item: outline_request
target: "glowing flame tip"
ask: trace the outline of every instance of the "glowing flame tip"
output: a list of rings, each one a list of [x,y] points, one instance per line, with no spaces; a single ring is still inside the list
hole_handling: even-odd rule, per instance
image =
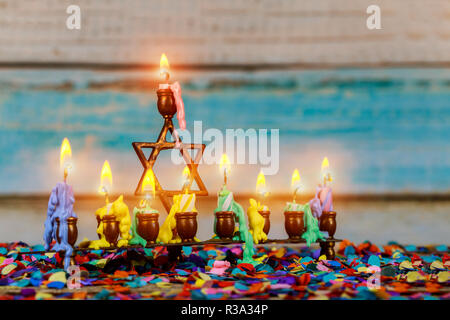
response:
[[[61,143],[60,160],[60,166],[62,169],[66,169],[66,168],[71,165],[68,162],[70,161],[72,154],[70,143],[68,139],[69,138],[64,138],[62,144]]]
[[[160,73],[161,75],[168,74],[169,72],[169,62],[164,52],[161,56],[160,63]]]
[[[224,169],[227,170],[227,173],[230,169],[230,162],[228,157],[227,154],[223,154],[221,158],[219,167],[222,172]]]
[[[295,169],[292,175],[291,184],[292,187],[297,188],[299,187],[299,184],[301,180],[300,175],[298,169]]]
[[[262,169],[258,175],[256,184],[256,188],[257,192],[263,193],[266,191],[264,190],[266,185],[265,177],[262,171]]]
[[[99,193],[101,194],[105,194],[111,191],[112,183],[112,172],[108,160],[105,160],[105,161],[102,167],[101,174],[101,183],[99,189]]]
[[[155,195],[155,191],[156,193],[155,186],[155,177],[153,172],[152,169],[147,169],[142,183],[142,189],[141,189],[143,193],[148,194],[151,192],[153,194],[153,198]]]
[[[321,165],[322,170],[328,169],[329,167],[329,162],[327,157],[324,157],[323,161],[322,162],[322,167]]]

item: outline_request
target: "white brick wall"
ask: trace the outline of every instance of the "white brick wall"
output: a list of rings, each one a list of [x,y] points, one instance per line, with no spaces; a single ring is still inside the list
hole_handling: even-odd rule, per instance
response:
[[[333,64],[422,63],[450,62],[450,0],[305,0],[301,1],[257,0],[182,0],[153,1],[149,0],[0,0],[0,63],[36,62],[51,63],[57,62],[76,63],[158,63],[161,52],[166,52],[172,64],[276,64],[280,63]],[[378,4],[382,10],[382,30],[367,30],[366,25],[366,8],[371,4]],[[82,12],[82,30],[68,30],[65,25],[67,16],[66,7],[70,4],[80,5]]]

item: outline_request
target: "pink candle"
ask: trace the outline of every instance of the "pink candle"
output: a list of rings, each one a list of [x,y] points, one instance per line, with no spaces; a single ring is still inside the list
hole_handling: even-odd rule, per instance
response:
[[[321,204],[322,211],[333,211],[332,188],[327,186],[323,187],[319,186],[319,189],[318,196],[320,200]]]
[[[159,84],[159,90],[168,89],[172,91],[174,98],[177,110],[177,118],[181,129],[184,130],[186,129],[186,125],[184,108],[184,104],[182,99],[181,90],[181,85],[177,82],[172,83],[174,84],[169,84],[170,73],[169,72],[169,63],[167,58],[164,52],[161,57],[160,64],[160,74],[165,77],[165,83]]]

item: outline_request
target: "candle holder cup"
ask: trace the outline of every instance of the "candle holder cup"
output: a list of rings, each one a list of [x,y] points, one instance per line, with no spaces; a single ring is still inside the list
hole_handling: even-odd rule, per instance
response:
[[[264,217],[265,221],[263,231],[267,236],[270,230],[270,211],[258,211],[260,215]]]
[[[232,240],[234,232],[235,226],[235,216],[233,211],[219,211],[215,213],[216,217],[216,231],[215,229],[216,234],[220,239],[225,240]]]
[[[169,87],[168,89],[161,89],[157,90],[157,94],[158,98],[157,103],[158,110],[163,117],[166,118],[172,118],[173,116],[177,111],[174,97],[172,91]]]
[[[78,219],[74,217],[70,217],[67,219],[68,229],[68,242],[73,248],[75,244],[78,236],[77,221]],[[56,239],[58,243],[61,243],[61,239],[59,235],[60,225],[60,219],[56,218],[57,227],[56,234]]]
[[[175,214],[176,222],[176,229],[178,234],[183,242],[195,242],[194,238],[196,235],[198,225],[196,218],[198,214],[197,212],[179,212]]]
[[[159,213],[138,213],[137,216],[138,222],[137,229],[137,233],[144,239],[149,243],[155,243],[158,236],[159,230],[159,223],[158,219],[159,217]]]
[[[286,211],[284,212],[285,218],[285,229],[289,237],[289,240],[294,241],[300,241],[301,237],[304,232],[304,218],[303,220],[304,212],[302,211]]]
[[[333,239],[335,234],[337,225],[336,224],[336,212],[334,211],[324,211],[321,216],[320,219],[320,223],[319,227],[320,231],[327,231],[330,239]]]
[[[96,215],[97,225],[97,230],[100,225],[101,221],[101,220],[100,216]],[[101,234],[97,233],[99,239],[101,239]]]
[[[116,217],[112,214],[108,214],[103,216],[102,220],[103,226],[103,232],[105,236],[106,241],[112,245],[116,246],[120,231],[119,226],[119,221],[116,221]]]
[[[327,225],[328,213],[327,211],[323,211],[319,219],[319,230],[322,231],[327,231]]]

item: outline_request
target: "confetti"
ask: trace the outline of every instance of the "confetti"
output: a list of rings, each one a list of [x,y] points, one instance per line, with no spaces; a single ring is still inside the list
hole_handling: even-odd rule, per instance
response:
[[[254,258],[257,264],[241,263],[243,251],[241,245],[225,246],[209,246],[182,247],[182,257],[176,262],[170,262],[166,248],[122,248],[112,252],[108,250],[76,251],[73,258],[79,267],[78,280],[79,290],[68,289],[70,276],[61,267],[61,258],[59,254],[49,253],[24,254],[38,250],[39,246],[31,247],[23,243],[0,243],[0,287],[17,288],[0,292],[16,292],[6,294],[0,293],[0,299],[30,299],[43,300],[47,299],[104,300],[168,299],[305,299],[318,300],[341,299],[391,299],[395,300],[408,299],[415,300],[450,299],[450,295],[442,290],[449,285],[449,274],[450,259],[447,246],[432,247],[422,246],[404,246],[391,242],[380,248],[367,241],[357,245],[345,239],[337,245],[337,254],[335,260],[327,260],[316,248],[280,246],[282,247],[258,246]]]

